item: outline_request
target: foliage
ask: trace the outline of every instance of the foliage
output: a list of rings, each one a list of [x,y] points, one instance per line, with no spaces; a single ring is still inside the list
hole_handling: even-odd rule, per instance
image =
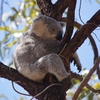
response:
[[[36,6],[36,1],[34,0],[25,0],[21,2],[16,3],[18,2],[15,2],[15,7],[10,7],[10,4],[8,2],[4,2],[6,7],[8,4],[9,8],[10,10],[11,8],[10,12],[6,12],[8,13],[4,12],[1,16],[2,20],[0,23],[1,27],[0,25],[0,34],[4,34],[4,38],[0,40],[0,57],[3,62],[4,59],[8,59],[6,58],[12,56],[9,54],[17,42],[18,42],[19,38],[23,35],[21,34],[27,31],[29,27],[32,22],[32,19],[39,13],[39,9],[37,5]],[[12,65],[12,61],[11,59],[8,63],[8,65],[12,66],[10,65]],[[17,10],[16,6],[20,6],[19,7]],[[1,12],[3,9],[2,7]]]
[[[82,99],[87,100],[94,100],[94,98],[97,100],[99,100],[100,96],[100,94],[96,94],[94,93],[86,87],[84,87],[79,96],[77,100],[84,100]],[[68,91],[67,92],[67,96],[66,96],[68,100],[71,100],[73,95],[77,89],[80,83],[80,81],[76,79],[73,79],[72,81],[73,85],[71,89]],[[100,89],[100,82],[97,82],[97,77],[94,73],[94,75],[92,75],[91,80],[89,83],[90,85],[96,89]],[[83,77],[83,78],[87,75],[89,71],[85,69],[84,71],[83,69],[83,75],[82,73]]]
[[[7,100],[9,99],[3,94],[0,94],[0,99]]]

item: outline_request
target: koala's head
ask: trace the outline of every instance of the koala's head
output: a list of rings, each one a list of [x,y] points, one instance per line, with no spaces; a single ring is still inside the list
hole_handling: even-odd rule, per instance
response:
[[[63,31],[63,27],[65,24],[66,23],[57,21],[54,19],[50,17],[44,16],[46,15],[42,15],[38,17],[33,20],[33,23],[31,27],[30,32],[35,34],[37,36],[44,38],[48,38],[53,39],[59,41],[62,39]]]

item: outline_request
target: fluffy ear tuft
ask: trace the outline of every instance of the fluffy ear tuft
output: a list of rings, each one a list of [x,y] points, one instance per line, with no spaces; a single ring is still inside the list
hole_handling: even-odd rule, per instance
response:
[[[59,22],[61,26],[62,27],[66,26],[66,23],[64,22]]]

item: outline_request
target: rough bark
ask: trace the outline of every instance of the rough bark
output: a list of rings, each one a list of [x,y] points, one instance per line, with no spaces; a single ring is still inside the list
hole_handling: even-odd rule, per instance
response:
[[[74,23],[75,9],[76,4],[76,0],[72,1],[74,0],[70,0],[69,3],[68,11],[67,20],[67,24],[66,25],[67,27],[63,40],[62,39],[61,50],[63,48],[65,44],[69,42],[73,33]],[[72,4],[72,2],[73,2],[73,3]]]

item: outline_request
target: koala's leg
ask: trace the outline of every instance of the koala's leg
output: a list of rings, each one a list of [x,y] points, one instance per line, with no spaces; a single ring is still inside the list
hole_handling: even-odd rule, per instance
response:
[[[47,55],[42,57],[33,64],[24,64],[22,68],[19,72],[28,78],[36,82],[41,82],[44,78],[47,73],[51,73],[51,74],[55,75],[60,82],[69,76],[69,74],[66,70],[61,59],[60,58],[57,54],[51,53],[53,54],[49,54]]]
[[[56,76],[59,81],[61,82],[62,81],[70,75],[66,70],[62,61],[58,55],[53,53],[45,56],[46,64],[46,66],[49,68],[47,68],[49,73],[51,73]]]

